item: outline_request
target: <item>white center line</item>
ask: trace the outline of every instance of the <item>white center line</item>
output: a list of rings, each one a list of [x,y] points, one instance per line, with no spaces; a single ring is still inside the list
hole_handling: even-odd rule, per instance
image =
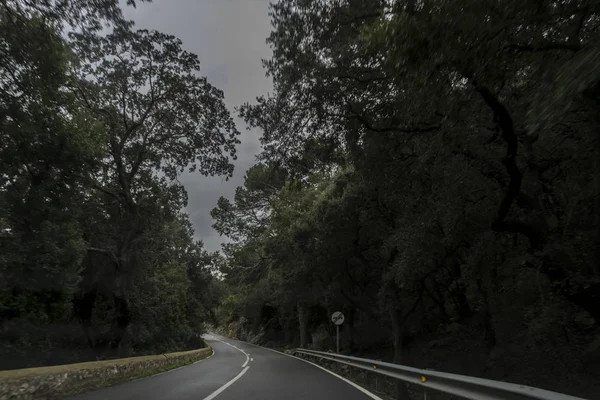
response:
[[[241,352],[246,356],[246,360],[242,367],[243,368],[241,372],[231,380],[204,399],[205,400],[212,400],[245,374],[249,368],[247,365],[250,359],[249,354],[244,351],[236,346],[224,341],[214,338],[213,339],[232,347]]]
[[[241,352],[246,356],[246,360],[242,366],[242,368],[246,367],[248,363],[250,360],[250,355],[243,350],[236,346],[226,342],[222,341],[221,342],[230,346]]]
[[[218,396],[218,395],[230,386],[245,374],[249,368],[250,367],[245,367],[238,375],[207,397],[203,400],[211,400]]]

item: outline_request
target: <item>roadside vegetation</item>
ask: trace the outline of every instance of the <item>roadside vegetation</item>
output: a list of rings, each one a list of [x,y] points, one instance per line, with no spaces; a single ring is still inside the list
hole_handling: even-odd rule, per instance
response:
[[[274,56],[263,64],[274,83],[274,92],[238,109],[249,125],[263,130],[260,159],[231,200],[222,198],[212,213],[216,229],[230,240],[223,248],[226,257],[220,268],[228,291],[219,311],[224,331],[239,338],[279,347],[310,346],[320,349],[335,349],[331,312],[342,311],[347,318],[342,327],[342,351],[427,368],[517,382],[592,398],[597,396],[600,359],[599,173],[600,11],[598,2],[582,0],[556,1],[499,0],[495,1],[445,0],[419,1],[363,0],[317,1],[281,0],[271,7],[273,30],[268,40]]]
[[[232,199],[221,198],[210,214],[225,243],[220,253],[209,253],[196,239],[185,209],[188,195],[176,177],[184,171],[231,178],[239,133],[218,89],[199,74],[199,61],[175,36],[137,28],[124,18],[121,7],[136,7],[136,2],[68,0],[0,0],[0,369],[14,369],[203,348],[201,336],[207,323],[227,335],[282,349],[299,346],[330,350],[336,348],[331,313],[342,310],[341,351],[424,368],[510,381],[591,398],[600,393],[600,140],[600,2],[593,0],[278,0],[271,5],[272,32],[267,41],[274,53],[264,64],[274,91],[236,109],[248,126],[262,131],[260,154]]]
[[[178,38],[155,31],[140,30],[124,19],[118,0],[95,2],[72,0],[51,1],[5,0],[0,5],[0,370],[194,349],[205,346],[200,336],[219,299],[219,289],[211,273],[216,255],[205,251],[201,242],[195,242],[189,218],[182,210],[187,202],[186,192],[177,179],[177,174],[189,168],[205,175],[231,176],[238,132],[223,102],[223,94],[199,75],[199,57],[184,50]]]

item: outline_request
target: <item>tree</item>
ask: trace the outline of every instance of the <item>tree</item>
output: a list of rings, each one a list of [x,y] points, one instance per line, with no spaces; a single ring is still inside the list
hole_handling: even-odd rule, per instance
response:
[[[132,277],[131,298],[131,344],[134,350],[141,351],[149,349],[157,353],[202,347],[200,336],[204,331],[203,323],[211,319],[211,313],[219,299],[220,295],[216,290],[210,270],[214,256],[203,250],[202,243],[194,243],[191,225],[184,214],[177,217],[159,220],[140,237],[140,246],[145,251],[138,256],[137,267]]]
[[[74,58],[64,39],[40,15],[32,14],[15,4],[3,4],[0,14],[0,40],[2,44],[0,111],[0,195],[2,202],[3,228],[11,232],[0,240],[3,256],[0,268],[3,283],[2,320],[36,315],[49,320],[59,319],[69,307],[70,297],[76,288],[81,261],[85,253],[85,246],[77,220],[79,213],[78,203],[83,200],[84,184],[83,174],[94,166],[98,155],[102,131],[84,110],[81,103],[66,89],[75,82],[72,70]]]
[[[0,315],[2,319],[2,369],[72,362],[129,354],[203,347],[200,337],[205,320],[214,319],[213,310],[222,295],[211,274],[215,258],[193,240],[193,231],[186,215],[181,212],[187,200],[184,188],[177,181],[177,174],[187,168],[208,175],[231,175],[237,131],[223,103],[223,94],[198,75],[198,57],[182,50],[179,39],[153,31],[132,31],[133,24],[124,19],[118,2],[56,1],[4,1],[0,6],[0,157],[0,250]],[[73,317],[79,318],[86,337],[82,336]],[[92,349],[85,349],[85,338]]]
[[[108,26],[132,26],[131,22],[125,20],[118,0],[107,0],[100,2],[91,2],[84,0],[45,0],[41,1],[33,0],[6,0],[1,3],[4,10],[13,16],[20,13],[30,16],[35,15],[43,17],[48,23],[48,25],[59,31],[67,28],[71,28],[90,33],[97,32]],[[137,3],[135,0],[127,0],[125,5],[135,7]],[[142,0],[138,2],[149,2],[152,0]]]
[[[263,63],[274,82],[273,94],[241,107],[240,114],[251,126],[263,129],[261,162],[281,166],[303,190],[311,191],[310,176],[321,175],[319,194],[304,213],[283,208],[272,212],[267,227],[277,226],[269,252],[275,265],[294,279],[273,281],[276,288],[295,281],[319,290],[314,298],[321,303],[369,303],[375,288],[364,288],[357,276],[378,284],[379,308],[367,306],[381,324],[391,328],[395,362],[400,362],[409,339],[419,340],[419,333],[437,331],[444,325],[481,323],[482,340],[487,352],[500,345],[508,314],[538,321],[547,331],[555,328],[542,315],[551,309],[576,325],[566,308],[598,319],[598,253],[592,241],[598,238],[597,160],[598,39],[599,8],[595,1],[516,2],[511,0],[484,3],[467,0],[422,2],[410,1],[316,1],[282,0],[271,6],[273,30],[268,40],[274,56]],[[523,289],[532,275],[536,273],[542,300],[533,289]],[[530,311],[518,310],[510,299],[525,292],[530,296],[519,305]],[[337,285],[322,284],[331,279],[356,289],[351,293],[341,293]],[[548,306],[548,299],[572,303]],[[309,282],[298,278],[310,270]]]
[[[165,195],[165,212],[185,206],[187,200],[183,188],[176,182],[177,172],[183,172],[188,166],[190,172],[197,170],[204,175],[222,174],[230,176],[233,169],[228,157],[235,158],[235,150],[237,130],[223,102],[223,93],[209,84],[205,78],[198,77],[199,63],[197,56],[181,49],[181,41],[172,36],[146,30],[132,31],[126,28],[117,28],[112,34],[102,37],[83,34],[76,36],[75,48],[81,58],[80,81],[77,92],[90,111],[106,128],[105,153],[100,171],[89,176],[91,186],[103,196],[102,212],[108,214],[110,230],[116,225],[120,227],[109,241],[95,242],[91,239],[89,251],[106,255],[116,275],[112,293],[116,309],[110,341],[112,348],[117,349],[131,319],[128,283],[135,268],[136,241],[147,228],[156,197]],[[86,297],[95,291],[95,283],[84,281],[78,313],[84,324],[88,324],[95,299]],[[92,281],[94,274],[86,274]],[[93,80],[84,80],[88,76],[92,76]]]
[[[498,198],[491,227],[495,232],[510,234],[517,232],[527,237],[537,256],[549,261],[543,254],[550,232],[546,226],[546,220],[556,218],[542,205],[543,186],[550,187],[545,174],[568,159],[548,157],[558,137],[566,138],[566,131],[555,124],[544,132],[538,131],[548,115],[563,116],[547,108],[550,104],[583,108],[572,101],[577,94],[592,95],[597,81],[595,37],[598,11],[591,2],[553,2],[543,5],[533,2],[515,8],[512,1],[500,1],[484,5],[469,1],[416,3],[412,2],[371,2],[370,8],[359,8],[356,1],[304,3],[291,0],[278,3],[272,8],[274,31],[269,40],[274,49],[274,57],[265,64],[275,83],[274,97],[258,99],[258,105],[242,107],[241,114],[249,122],[265,130],[265,156],[274,161],[292,159],[302,153],[307,137],[343,143],[357,167],[363,160],[365,144],[386,133],[402,134],[407,138],[427,135],[442,130],[496,124],[499,134],[491,137],[490,142],[479,140],[479,148],[466,154],[474,165],[489,167],[492,153],[504,147],[504,156],[495,156],[510,180],[500,184],[504,193]],[[548,86],[558,90],[560,83],[548,84],[553,78],[552,67],[566,62],[568,66],[561,70],[564,91],[551,97],[545,95]],[[571,298],[595,314],[595,294],[585,292]],[[527,218],[513,218],[511,209],[513,202]],[[576,162],[588,165],[592,161],[585,156]],[[270,142],[289,150],[282,151],[270,146]],[[477,141],[477,132],[473,132],[473,141]]]
[[[244,186],[237,187],[233,204],[227,199],[223,197],[219,198],[216,208],[211,211],[211,215],[215,221],[214,227],[220,235],[224,235],[234,240],[239,241],[252,238],[263,233],[269,221],[273,205],[272,201],[284,184],[286,176],[285,171],[279,168],[262,164],[257,164],[248,170],[244,179]]]
[[[508,234],[519,233],[528,239],[530,246],[528,252],[546,263],[549,269],[542,268],[556,284],[564,284],[577,293],[562,291],[564,295],[598,318],[597,301],[597,277],[588,276],[594,289],[584,289],[568,277],[569,273],[553,264],[547,253],[557,229],[547,223],[558,216],[544,205],[544,198],[558,196],[546,174],[558,164],[566,165],[571,156],[549,157],[558,137],[566,138],[569,134],[556,123],[560,120],[566,121],[574,109],[589,110],[581,101],[576,105],[574,98],[596,86],[598,80],[597,64],[592,61],[598,55],[595,46],[596,28],[593,22],[599,10],[589,2],[550,3],[546,5],[528,3],[522,8],[510,8],[511,2],[502,2],[483,8],[473,2],[461,2],[464,11],[449,20],[445,11],[431,3],[418,10],[399,8],[391,20],[374,23],[381,30],[378,37],[396,51],[386,58],[389,74],[399,74],[414,86],[404,86],[414,105],[419,108],[419,90],[425,79],[448,91],[441,96],[447,98],[459,81],[465,86],[457,92],[464,96],[474,96],[471,101],[480,100],[491,112],[505,146],[505,155],[502,160],[509,178],[490,225],[493,231]],[[569,66],[561,71],[562,76],[552,85],[556,88],[563,84],[563,89],[548,96],[546,79],[552,76],[551,66],[564,64]],[[411,51],[413,44],[427,42],[427,51],[418,53]],[[589,165],[588,154],[571,161]],[[432,75],[423,75],[424,65],[430,68]],[[571,263],[574,272],[583,266]],[[549,271],[557,268],[562,271],[555,274]],[[423,31],[423,24],[431,28]],[[437,60],[433,66],[430,59]],[[550,103],[559,108],[552,109]]]

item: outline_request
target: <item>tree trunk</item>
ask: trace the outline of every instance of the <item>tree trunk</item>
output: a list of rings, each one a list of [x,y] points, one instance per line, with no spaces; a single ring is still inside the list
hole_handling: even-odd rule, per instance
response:
[[[112,296],[115,308],[109,336],[109,349],[113,355],[119,355],[121,348],[121,343],[126,333],[131,320],[131,313],[128,293],[129,287],[129,278],[134,267],[134,243],[140,232],[140,220],[138,215],[136,206],[132,204],[126,216],[129,226],[125,235],[118,248],[118,260],[115,266],[114,284]]]
[[[84,268],[81,275],[81,280],[79,283],[77,292],[73,299],[73,310],[75,315],[81,324],[82,329],[90,348],[95,350],[98,349],[101,336],[95,329],[93,325],[93,318],[100,288],[102,284],[100,281],[103,277],[106,268],[112,268],[114,262],[110,259],[107,259],[107,253],[92,253],[88,252],[83,263]],[[99,254],[103,257],[97,258],[91,254]]]
[[[308,331],[307,326],[308,318],[306,306],[304,304],[298,303],[297,307],[298,311],[298,316],[300,335],[300,348],[306,348],[308,344]]]
[[[295,329],[293,325],[288,322],[287,321],[284,325],[284,343],[289,344],[294,344],[295,346]]]
[[[346,328],[348,331],[348,352],[349,350],[351,354],[354,349],[354,321],[356,314],[356,309],[352,306],[348,311],[348,325],[347,323]]]
[[[327,307],[327,312],[326,310],[327,315],[327,319],[325,321],[325,326],[329,337],[333,337],[336,333],[335,326],[332,324],[330,319],[332,314],[333,314],[333,310],[329,307]]]
[[[443,295],[439,287],[438,283],[434,278],[433,283],[433,291],[428,288],[426,280],[423,284],[424,289],[427,294],[434,302],[437,306],[439,310],[440,314],[445,322],[449,321],[450,319],[447,313],[444,302]]]
[[[347,308],[346,320],[344,324],[344,330],[348,333],[346,334],[348,346],[347,350],[352,353],[354,345],[354,332],[355,312],[356,312],[354,307]]]
[[[457,312],[459,319],[463,319],[468,317],[472,315],[472,311],[469,304],[465,294],[465,289],[463,285],[457,282],[455,287],[452,291],[452,296],[455,304],[457,308]]]
[[[465,292],[466,291],[464,286],[461,282],[462,276],[462,271],[460,263],[458,259],[454,259],[450,267],[455,282],[455,286],[453,288],[451,292],[453,299],[457,308],[457,312],[460,319],[466,318],[472,315],[472,311],[467,299]]]
[[[121,344],[126,332],[128,326],[131,320],[131,314],[129,300],[127,295],[122,287],[117,287],[113,295],[113,299],[115,308],[115,314],[111,325],[110,338],[110,348],[113,355],[120,356]]]
[[[483,303],[482,315],[483,319],[484,335],[484,340],[486,344],[489,352],[494,347],[496,343],[496,339],[495,332],[493,328],[489,303],[489,297],[487,292],[481,279],[477,279],[477,286],[482,297]]]
[[[97,291],[95,286],[91,288],[86,288],[84,282],[82,282],[82,287],[79,294],[74,298],[73,303],[75,315],[77,316],[82,326],[83,331],[89,345],[93,350],[96,346],[96,336],[92,324],[92,317],[95,305],[97,295]]]
[[[391,315],[393,335],[394,355],[393,362],[396,364],[402,364],[403,360],[403,341],[404,327],[403,314],[400,309],[392,309]],[[397,382],[397,400],[410,400],[406,384],[399,380]]]

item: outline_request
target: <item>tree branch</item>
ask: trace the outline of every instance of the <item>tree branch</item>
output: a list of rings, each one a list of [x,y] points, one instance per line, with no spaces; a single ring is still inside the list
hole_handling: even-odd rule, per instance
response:
[[[147,144],[147,141],[150,134],[156,123],[152,127],[143,137],[141,147],[139,151],[128,175],[128,180],[131,181],[135,176],[144,160],[144,156]]]
[[[433,125],[426,127],[422,128],[418,128],[414,127],[409,128],[405,126],[376,127],[359,113],[355,112],[351,105],[349,107],[352,114],[347,117],[352,118],[359,120],[358,121],[362,124],[369,130],[380,133],[389,132],[416,133],[423,133],[435,131],[439,130],[441,127],[441,125]]]
[[[93,184],[92,182],[92,188],[102,192],[116,199],[116,200],[120,200],[119,196],[114,192],[109,190],[94,182]]]
[[[353,76],[348,74],[342,75],[337,74],[333,76],[338,79],[352,80],[359,83],[364,84],[389,80],[389,78],[385,76],[374,77],[370,78],[362,78],[357,76]]]
[[[150,103],[140,118],[132,124],[126,132],[126,136],[128,136],[145,122],[148,117],[156,104],[166,98],[166,96],[171,93],[170,89],[165,92],[160,94],[160,96],[156,97],[153,94],[151,97]]]
[[[127,111],[126,100],[126,95],[128,91],[127,77],[123,75],[123,85],[120,92],[121,96],[122,110],[122,116],[123,122],[125,129],[126,133],[128,130]],[[118,53],[116,57],[121,63],[123,67],[123,71],[124,69],[125,71],[126,63]]]
[[[108,256],[115,265],[119,265],[119,260],[116,256],[111,250],[98,248],[93,247],[89,247],[87,251],[102,254]]]
[[[404,320],[414,312],[421,301],[422,299],[425,288],[424,287],[424,283],[421,283],[419,292],[418,293],[417,298],[413,304],[406,312],[402,317]]]
[[[528,224],[518,221],[507,221],[505,220],[510,210],[511,206],[517,199],[521,193],[522,175],[516,163],[516,159],[518,148],[518,139],[514,131],[513,121],[507,109],[491,91],[484,86],[480,86],[474,81],[477,91],[482,97],[485,103],[490,107],[494,114],[494,117],[502,132],[502,136],[507,145],[506,155],[503,161],[510,179],[508,186],[497,210],[491,225],[492,229],[497,232],[511,232],[520,233],[526,236],[529,240],[533,248],[540,248],[543,244],[543,237],[539,231]]]

